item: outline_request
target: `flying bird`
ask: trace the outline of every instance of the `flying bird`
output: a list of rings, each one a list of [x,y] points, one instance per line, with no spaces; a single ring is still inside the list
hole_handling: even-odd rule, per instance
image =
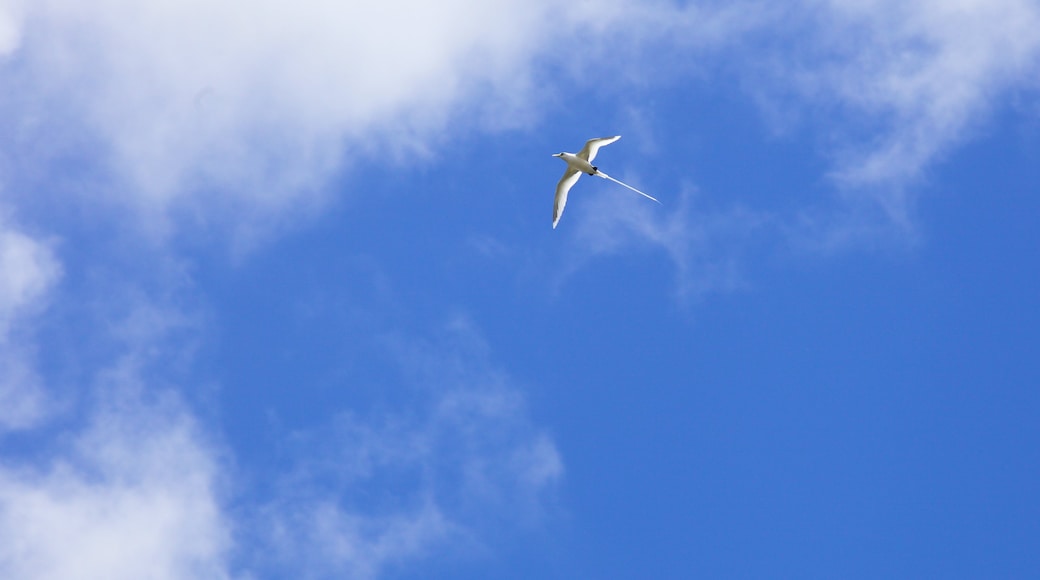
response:
[[[569,191],[583,173],[608,179],[656,202],[660,203],[657,199],[606,174],[592,164],[600,148],[610,144],[620,139],[620,135],[611,137],[589,139],[577,154],[562,152],[552,156],[562,158],[567,164],[567,168],[557,185],[554,204],[553,227],[555,229],[562,215],[566,204]]]

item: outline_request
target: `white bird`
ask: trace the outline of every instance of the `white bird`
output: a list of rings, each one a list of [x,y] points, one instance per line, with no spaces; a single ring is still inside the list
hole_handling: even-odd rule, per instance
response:
[[[577,181],[582,173],[598,176],[615,182],[656,202],[660,203],[657,199],[604,173],[592,164],[600,148],[618,140],[621,136],[614,136],[605,138],[596,138],[588,140],[580,151],[576,154],[565,152],[552,155],[560,158],[566,162],[568,166],[557,185],[554,204],[553,227],[555,229],[561,217],[565,207],[569,190]]]

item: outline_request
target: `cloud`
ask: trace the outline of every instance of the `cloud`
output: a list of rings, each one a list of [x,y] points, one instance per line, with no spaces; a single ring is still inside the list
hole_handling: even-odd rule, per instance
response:
[[[29,428],[43,418],[47,413],[46,394],[35,368],[35,342],[29,325],[33,317],[44,308],[49,292],[61,277],[62,268],[49,245],[21,231],[11,224],[10,220],[0,214],[0,321],[0,435],[4,430]]]
[[[226,475],[218,452],[177,394],[158,385],[171,379],[177,358],[169,352],[181,348],[183,341],[170,342],[181,318],[147,300],[125,300],[126,294],[107,294],[133,285],[125,279],[105,286],[101,292],[78,294],[76,308],[63,304],[70,290],[58,286],[64,269],[50,240],[30,234],[4,215],[0,227],[0,428],[21,431],[16,437],[0,431],[0,576],[14,578],[226,578],[232,545],[231,528],[222,503]],[[64,336],[87,335],[89,346],[46,339],[52,322]],[[67,318],[74,309],[114,309],[88,316],[86,332]],[[40,344],[49,344],[48,365],[36,360]],[[115,352],[114,358],[98,364],[94,352]],[[70,347],[74,352],[55,352]]]
[[[51,249],[46,243],[34,238],[11,225],[9,221],[0,216],[0,270],[4,274],[0,281],[0,337],[5,336],[18,318],[29,314],[38,307],[47,292],[61,276],[61,268]]]
[[[706,293],[733,290],[745,285],[741,263],[742,253],[761,236],[773,217],[737,206],[724,210],[714,210],[702,207],[697,194],[688,186],[679,197],[665,205],[655,204],[626,191],[601,191],[586,199],[582,214],[574,214],[572,250],[568,265],[562,270],[561,281],[597,257],[661,250],[676,270],[676,292],[681,299],[696,298]]]
[[[0,3],[0,58],[5,57],[16,49],[19,43],[19,26],[17,13],[15,11],[16,7],[13,2]]]
[[[982,0],[899,2],[891,0],[865,0],[854,2],[832,0],[805,3],[813,12],[810,18],[812,33],[793,63],[788,62],[782,74],[793,80],[793,88],[813,102],[833,102],[839,109],[868,121],[858,132],[846,134],[833,176],[844,189],[864,193],[881,205],[893,221],[906,221],[909,201],[906,190],[921,178],[923,172],[953,147],[978,130],[1000,101],[1017,88],[1035,87],[1040,67],[1040,6],[1029,0]]]
[[[22,124],[20,134],[34,140],[83,131],[99,140],[89,153],[108,157],[102,170],[111,173],[118,187],[146,208],[163,208],[176,198],[251,211],[306,202],[347,156],[374,154],[424,156],[427,147],[418,135],[443,124],[462,97],[493,93],[495,107],[512,94],[523,94],[527,75],[523,65],[544,35],[536,33],[548,16],[549,2],[529,4],[505,0],[477,3],[453,0],[434,6],[423,2],[349,3],[314,1],[290,6],[282,2],[230,0],[216,2],[103,0],[89,5],[70,0],[49,0],[31,4],[17,67],[9,67],[8,78],[26,90],[21,97],[8,96],[5,107],[26,119],[41,118],[48,108],[66,111],[62,118],[75,124],[62,130],[41,120]]]
[[[334,502],[321,500],[283,511],[277,515],[271,535],[286,568],[293,570],[293,576],[301,578],[343,577],[364,579],[380,577],[388,567],[407,559],[422,556],[451,533],[451,527],[435,507],[427,505],[412,512],[383,517],[357,516],[343,509]]]
[[[275,498],[262,513],[259,528],[274,531],[262,540],[271,567],[291,569],[305,577],[345,576],[369,579],[428,557],[458,557],[482,548],[507,531],[539,523],[551,505],[552,490],[563,474],[563,465],[552,439],[529,419],[521,391],[501,372],[488,365],[486,346],[468,321],[460,318],[439,336],[436,343],[394,336],[387,342],[401,366],[409,392],[394,398],[408,403],[363,415],[345,410],[326,428],[301,431],[292,438],[292,470],[279,484]]]
[[[109,364],[90,368],[82,396],[88,403],[74,408],[44,385],[36,370],[31,346],[11,341],[0,343],[0,376],[4,406],[0,415],[7,427],[24,429],[21,438],[0,438],[0,576],[15,578],[226,578],[232,545],[231,527],[222,503],[226,475],[220,456],[177,393],[150,383],[154,365],[166,367],[172,359],[161,348],[171,329],[156,307],[148,308],[132,306],[124,322],[109,318],[92,326],[91,343],[118,341],[120,354]],[[0,237],[0,266],[12,275],[4,291],[10,336],[31,337],[23,311],[33,312],[62,271],[47,246],[9,228]]]
[[[34,366],[36,350],[30,345],[17,345],[5,344],[0,347],[0,434],[4,431],[26,429],[37,424],[49,414],[48,394]]]
[[[115,389],[106,393],[85,429],[60,443],[56,452],[20,464],[7,460],[0,469],[0,575],[12,578],[158,578],[228,578],[226,558],[231,544],[230,527],[223,515],[219,497],[221,478],[213,449],[206,443],[190,415],[171,397],[142,395]]]
[[[144,3],[127,0],[43,0],[24,5],[25,18],[7,17],[9,63],[0,70],[4,85],[18,88],[0,98],[8,138],[2,143],[16,174],[51,195],[60,183],[96,207],[99,201],[128,203],[150,218],[142,232],[165,232],[185,223],[229,220],[268,228],[284,215],[311,212],[326,202],[328,180],[353,162],[416,163],[433,156],[439,142],[476,130],[523,126],[562,88],[545,82],[562,69],[582,77],[587,64],[651,41],[655,47],[674,43],[692,49],[727,42],[731,31],[746,28],[752,11],[625,2],[559,4],[548,0],[448,0],[435,5],[415,0],[376,3],[313,1],[290,5],[274,0],[160,0]],[[41,164],[79,173],[72,180],[37,167]],[[451,136],[442,134],[451,122]]]

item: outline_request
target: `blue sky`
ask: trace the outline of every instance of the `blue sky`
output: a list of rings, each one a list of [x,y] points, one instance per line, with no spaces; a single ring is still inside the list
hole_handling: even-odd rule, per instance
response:
[[[1039,575],[1040,274],[1037,265],[1040,170],[1040,5],[1030,0],[714,2],[369,2],[0,0],[0,343],[0,576],[15,578],[351,578],[1032,577]],[[578,150],[587,138],[620,134],[596,159],[601,169],[661,199],[659,206],[604,180],[580,179],[557,230],[551,228],[553,190],[565,167],[552,153]]]

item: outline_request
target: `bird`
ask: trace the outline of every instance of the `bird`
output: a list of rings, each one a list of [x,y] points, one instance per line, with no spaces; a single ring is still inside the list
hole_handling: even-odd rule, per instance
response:
[[[654,201],[660,203],[657,199],[604,173],[592,164],[600,148],[615,142],[622,136],[618,135],[611,137],[589,139],[577,154],[566,152],[557,153],[552,156],[560,158],[567,163],[567,168],[557,185],[555,194],[553,220],[552,227],[555,229],[562,215],[566,204],[569,191],[583,173],[598,176],[610,180]]]

